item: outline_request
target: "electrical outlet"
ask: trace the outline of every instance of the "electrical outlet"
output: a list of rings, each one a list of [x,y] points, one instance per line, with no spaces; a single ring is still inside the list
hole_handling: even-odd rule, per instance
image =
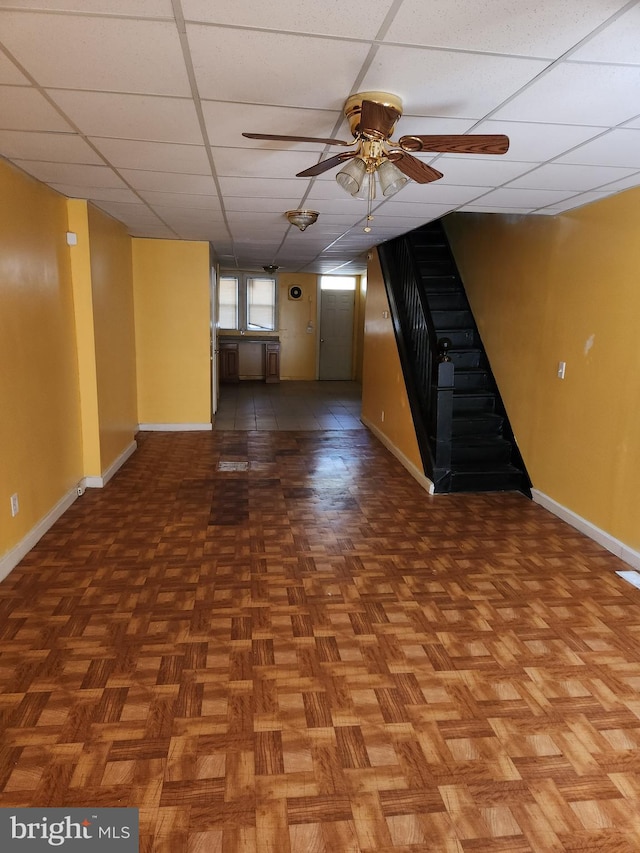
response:
[[[567,362],[562,361],[558,363],[557,373],[557,377],[560,379],[565,379],[566,363]]]
[[[385,418],[385,413],[383,409],[381,412],[381,422],[384,422]]]
[[[19,510],[19,505],[18,494],[16,493],[11,496],[10,500],[11,504],[11,514],[13,518],[18,514]]]

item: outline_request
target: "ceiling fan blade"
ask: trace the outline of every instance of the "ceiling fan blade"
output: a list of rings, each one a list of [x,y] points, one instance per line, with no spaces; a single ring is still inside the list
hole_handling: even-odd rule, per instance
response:
[[[335,139],[288,135],[269,134],[251,133],[243,132],[242,136],[247,138],[271,141],[281,141],[304,142],[349,146],[354,144],[353,141],[349,142]]]
[[[377,138],[388,139],[392,132],[398,117],[398,112],[392,108],[388,107],[383,104],[368,100],[362,100],[361,111],[359,125],[359,131],[361,134],[373,136]]]
[[[500,134],[492,135],[409,135],[401,137],[398,144],[404,151],[417,152],[463,153],[476,154],[505,154],[509,147],[509,137]]]
[[[443,174],[410,154],[402,152],[392,152],[388,157],[397,167],[402,172],[408,177],[418,183],[424,184],[443,178]]]
[[[342,162],[357,156],[358,151],[354,151],[350,152],[342,152],[326,160],[321,161],[313,166],[297,174],[296,177],[314,177],[338,165]]]

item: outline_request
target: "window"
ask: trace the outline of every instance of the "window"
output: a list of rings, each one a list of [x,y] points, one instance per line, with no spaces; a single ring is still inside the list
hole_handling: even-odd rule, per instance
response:
[[[341,276],[323,275],[321,278],[321,290],[356,290],[356,277],[350,276]]]
[[[219,328],[226,330],[259,331],[272,331],[276,329],[277,290],[275,278],[254,276],[248,273],[242,273],[233,276],[221,275],[219,287]]]

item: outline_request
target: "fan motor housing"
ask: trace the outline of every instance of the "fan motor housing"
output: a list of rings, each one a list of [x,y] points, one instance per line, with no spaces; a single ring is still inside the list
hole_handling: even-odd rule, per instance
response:
[[[350,96],[345,103],[344,109],[344,113],[349,122],[351,132],[354,137],[358,135],[362,103],[365,99],[382,105],[396,114],[395,122],[402,116],[403,107],[401,98],[393,94],[379,91],[369,91],[367,92],[361,92]]]

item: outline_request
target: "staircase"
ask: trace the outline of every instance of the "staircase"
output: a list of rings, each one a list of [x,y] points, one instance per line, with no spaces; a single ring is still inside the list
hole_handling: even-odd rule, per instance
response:
[[[445,415],[429,416],[425,434],[431,447],[441,447],[444,439],[448,446],[443,468],[435,464],[432,478],[437,492],[520,491],[530,496],[530,482],[516,444],[452,254],[441,222],[436,221],[402,237],[412,261],[421,303],[425,311],[431,336],[435,336],[436,360],[441,364],[438,394],[431,393],[429,406],[444,405]],[[442,371],[443,362],[452,364],[454,370]],[[443,382],[449,388],[443,388],[442,376],[450,377]],[[419,404],[413,414],[421,409]]]

